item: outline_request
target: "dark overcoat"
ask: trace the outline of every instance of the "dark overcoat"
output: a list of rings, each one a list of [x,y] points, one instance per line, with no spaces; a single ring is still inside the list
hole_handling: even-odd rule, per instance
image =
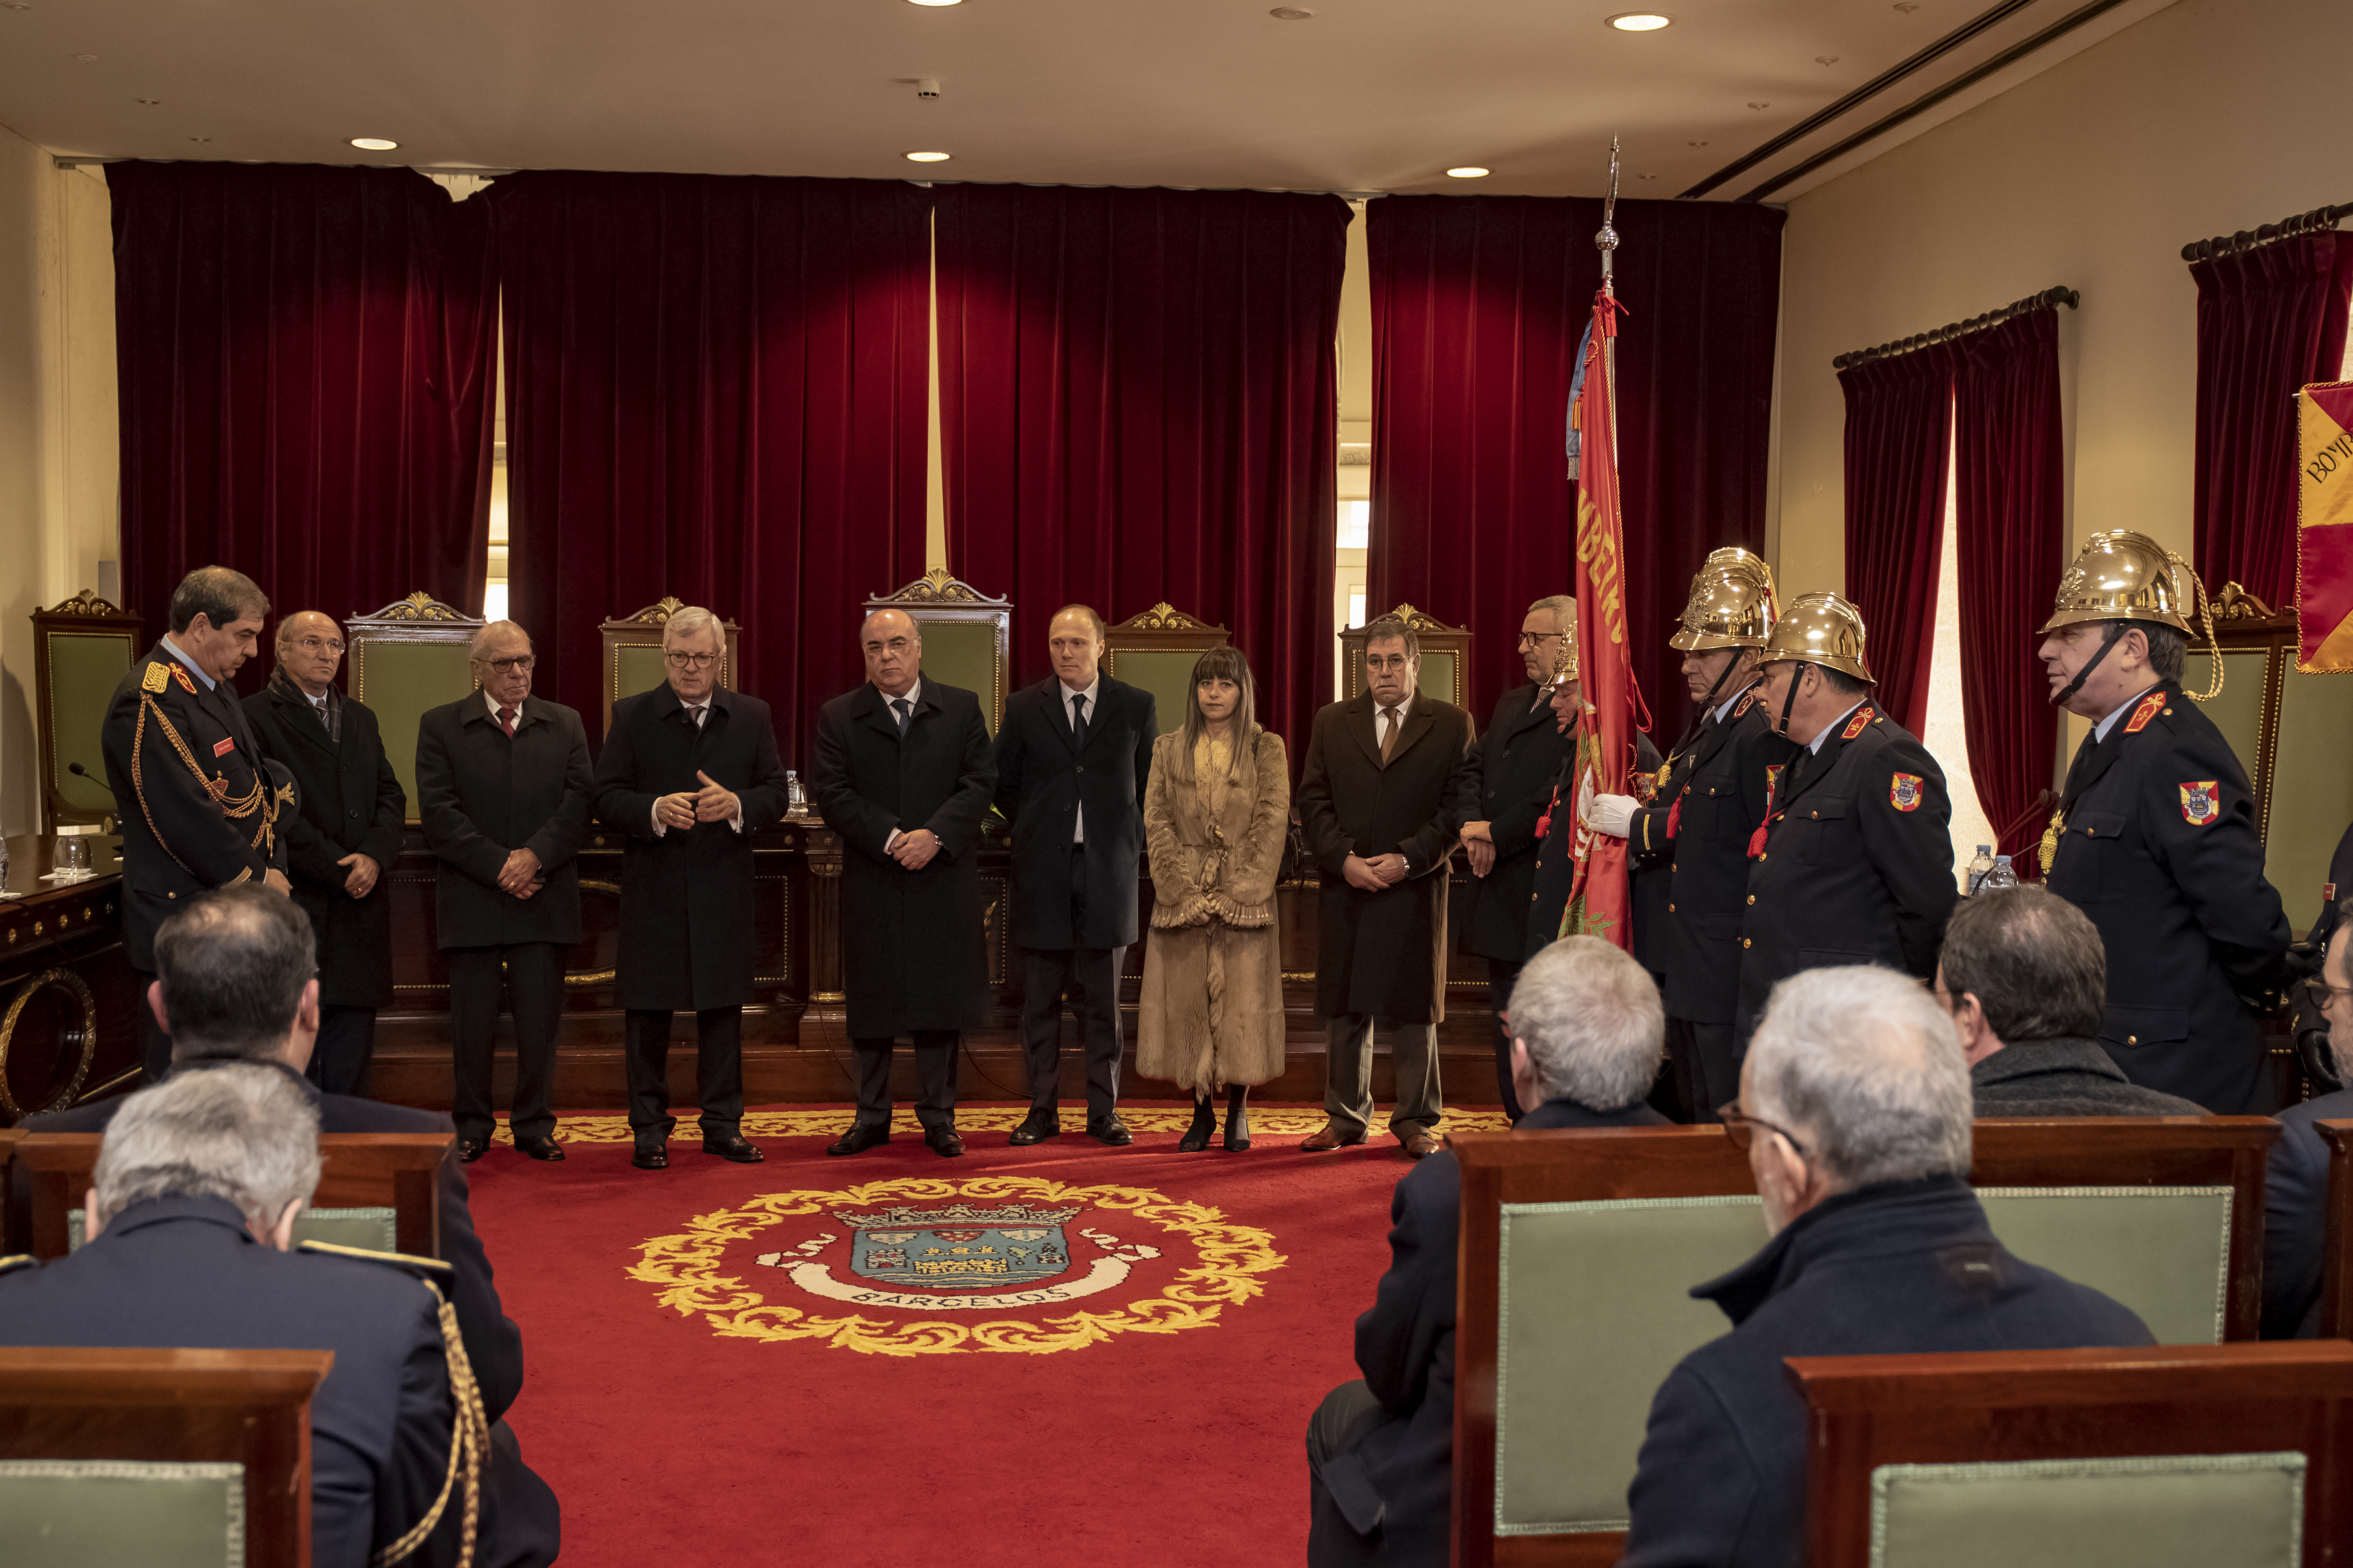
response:
[[[523,699],[512,739],[508,738],[478,693],[427,711],[421,719],[416,761],[421,826],[437,858],[437,941],[442,950],[548,942],[569,946],[582,938],[577,854],[589,834],[595,784],[583,722],[575,710],[532,696]],[[545,883],[527,900],[501,890],[496,880],[511,850],[528,847],[539,859]]]
[[[995,742],[996,806],[1012,828],[1012,939],[1018,946],[1045,950],[1104,950],[1129,946],[1138,939],[1139,869],[1145,841],[1142,807],[1158,723],[1151,693],[1103,675],[1083,751],[1076,745],[1058,678],[1023,689],[1009,700]],[[1086,919],[1082,929],[1072,931],[1070,850],[1074,821],[1083,807]]]
[[[1450,1529],[1461,1177],[1457,1156],[1443,1149],[1413,1167],[1397,1184],[1392,1196],[1391,1264],[1377,1285],[1376,1303],[1356,1321],[1356,1363],[1386,1414],[1348,1453],[1331,1456],[1321,1475],[1335,1500],[1359,1518],[1380,1517],[1377,1532],[1325,1531],[1316,1540],[1315,1568],[1338,1568],[1341,1563],[1398,1567],[1446,1562]],[[1664,1125],[1664,1119],[1641,1100],[1615,1111],[1597,1111],[1569,1098],[1554,1098],[1528,1110],[1513,1131]]]
[[[1559,938],[1561,926],[1578,873],[1571,850],[1575,843],[1569,804],[1576,787],[1570,776],[1576,765],[1575,752],[1565,750],[1563,771],[1545,797],[1547,820],[1535,857],[1531,891],[1525,909],[1524,958],[1532,959]],[[1644,926],[1643,901],[1649,891],[1630,853],[1627,862],[1631,942]],[[1648,734],[1634,732],[1635,773],[1655,773],[1662,762]],[[1578,734],[1574,727],[1564,739],[1573,744]]]
[[[268,783],[268,761],[235,692],[225,684],[210,692],[160,643],[127,673],[113,695],[101,731],[105,770],[121,834],[123,917],[128,959],[133,970],[152,974],[155,930],[185,900],[203,891],[260,878],[285,866],[284,845],[275,833],[279,797]]]
[[[854,1039],[891,1038],[919,1030],[955,1030],[976,1020],[985,1001],[984,912],[976,862],[982,820],[997,787],[993,752],[976,695],[923,677],[904,737],[877,689],[870,682],[827,703],[819,711],[810,784],[812,803],[845,846],[842,889],[848,1034]],[[887,857],[884,847],[894,831],[931,830],[941,849],[921,871],[909,872]]]
[[[595,775],[596,817],[608,828],[625,835],[617,993],[623,1009],[701,1010],[744,1005],[752,995],[754,886],[752,835],[780,821],[787,809],[786,781],[766,702],[724,688],[714,688],[704,725],[699,729],[670,685],[616,701],[611,727]],[[726,822],[702,822],[656,834],[651,812],[658,796],[702,788],[700,773],[737,795],[743,816],[741,830]]]
[[[1652,803],[1637,811],[1629,830],[1629,858],[1643,878],[1663,877],[1668,908],[1656,931],[1655,952],[1643,955],[1646,966],[1664,973],[1663,1000],[1667,1016],[1704,1025],[1733,1023],[1737,1001],[1750,837],[1765,816],[1768,767],[1786,763],[1802,749],[1774,732],[1752,692],[1743,695],[1720,724],[1711,711],[1694,742],[1670,760],[1668,775]]]
[[[2283,1131],[2270,1150],[2265,1190],[2265,1247],[2262,1279],[2263,1294],[2263,1337],[2266,1339],[2316,1338],[2327,1218],[2330,1151],[2313,1125],[2317,1121],[2353,1118],[2353,1088],[2315,1098],[2278,1113]]]
[[[2221,731],[2173,682],[2165,682],[2112,726],[2105,740],[2080,753],[2068,776],[2063,827],[2046,881],[2051,891],[2076,905],[2098,927],[2107,955],[2107,1000],[2101,1041],[2133,1080],[2194,1100],[2221,1114],[2267,1113],[2274,1095],[2258,1012],[2288,980],[2285,955],[2291,935],[2278,894],[2267,880],[2247,777]]]
[[[1949,834],[1950,805],[1942,770],[1923,745],[1868,700],[1825,736],[1819,754],[1802,751],[1778,779],[1762,847],[1751,861],[1747,878],[1736,1025],[1745,1044],[1774,984],[1793,973],[1820,967],[1878,963],[1926,980],[1933,974],[1943,931],[1957,900]]]
[[[2083,1038],[2053,1037],[2005,1042],[2002,1049],[1973,1065],[1970,1074],[1976,1114],[1981,1118],[2043,1118],[2074,1116],[2204,1116],[2204,1109],[2190,1101],[2132,1083],[2096,1042]]]
[[[1798,1568],[1804,1556],[1807,1411],[1783,1358],[2149,1345],[2154,1340],[2138,1317],[2106,1296],[2010,1255],[1993,1235],[1976,1195],[1958,1176],[1878,1184],[1830,1198],[1791,1222],[1747,1264],[1690,1292],[1719,1305],[1734,1330],[1685,1356],[1655,1394],[1630,1496],[1630,1529],[1620,1568]]]
[[[1479,737],[1475,755],[1477,800],[1471,819],[1487,821],[1496,859],[1485,879],[1474,879],[1466,949],[1480,955],[1517,963],[1524,959],[1528,907],[1534,890],[1540,842],[1535,829],[1548,809],[1554,784],[1577,741],[1577,729],[1560,732],[1550,703],[1537,700],[1544,688],[1531,682],[1507,691],[1497,700],[1489,729]]]
[[[1320,709],[1314,719],[1295,800],[1307,848],[1320,869],[1317,1002],[1319,1015],[1361,1014],[1399,1024],[1443,1021],[1449,859],[1474,795],[1473,725],[1463,710],[1418,693],[1410,699],[1388,766],[1381,764],[1375,700],[1368,693]],[[1367,859],[1401,851],[1408,864],[1407,880],[1372,894],[1348,885],[1343,868],[1350,853]]]
[[[299,809],[280,813],[278,830],[285,841],[293,898],[310,916],[316,937],[322,1005],[384,1007],[393,1001],[390,940],[391,874],[406,822],[406,797],[383,749],[376,717],[364,704],[346,697],[341,700],[340,734],[332,738],[308,702],[274,684],[244,700],[245,710],[265,753],[289,768],[299,789]],[[368,896],[354,900],[343,889],[347,869],[335,862],[353,852],[368,855],[381,870]]]

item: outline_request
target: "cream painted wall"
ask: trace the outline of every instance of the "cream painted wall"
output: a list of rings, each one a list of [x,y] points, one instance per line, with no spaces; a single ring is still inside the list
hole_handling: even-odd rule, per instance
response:
[[[106,189],[98,169],[58,171],[48,153],[0,128],[0,830],[14,836],[41,827],[29,614],[84,588],[114,588],[111,563],[118,560],[118,454],[111,229]]]

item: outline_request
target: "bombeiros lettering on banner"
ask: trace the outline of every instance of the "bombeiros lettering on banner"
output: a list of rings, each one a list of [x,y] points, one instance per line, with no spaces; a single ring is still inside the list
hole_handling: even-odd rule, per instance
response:
[[[2353,471],[2353,382],[2308,384],[2297,393],[2299,451],[2296,609],[2299,628],[2297,669],[2309,673],[2353,671],[2353,480],[2345,477]]]

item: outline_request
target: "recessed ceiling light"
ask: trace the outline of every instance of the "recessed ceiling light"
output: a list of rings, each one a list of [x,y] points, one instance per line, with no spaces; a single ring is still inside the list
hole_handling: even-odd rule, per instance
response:
[[[909,161],[920,163],[937,163],[948,161],[952,155],[946,152],[932,151],[919,151],[905,153],[904,157]]]
[[[161,106],[162,100],[149,98],[140,98],[133,100],[135,103],[146,107],[153,107]]]
[[[1472,179],[1488,176],[1491,172],[1489,168],[1474,165],[1466,165],[1451,168],[1445,172],[1451,178]]]
[[[910,0],[913,4],[929,6],[945,6],[959,4],[962,0]]]
[[[361,150],[377,152],[396,150],[399,144],[396,141],[376,137],[357,137],[350,139],[350,145]]]
[[[1834,55],[1814,56],[1816,63],[1825,66],[1834,65],[1839,62],[1841,57]]]
[[[1671,25],[1672,17],[1657,13],[1637,12],[1614,15],[1607,18],[1608,26],[1619,30],[1632,32],[1647,32],[1663,28]]]
[[[100,57],[95,54],[86,53],[74,54],[69,57],[78,62],[85,64],[96,63]]]

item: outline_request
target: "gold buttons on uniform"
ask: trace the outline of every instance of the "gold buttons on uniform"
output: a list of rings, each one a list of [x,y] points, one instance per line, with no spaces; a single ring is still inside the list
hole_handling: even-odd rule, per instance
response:
[[[1748,949],[1751,945],[1751,940],[1745,937],[1742,940],[1742,945],[1744,949]]]
[[[2137,1035],[2128,1035],[2126,1044],[2130,1046],[2137,1044]]]
[[[1819,811],[1810,811],[1810,818],[1819,820]]]
[[[1753,906],[1756,901],[1755,895],[1747,895],[1746,901],[1747,904]]]
[[[1670,914],[1675,912],[1676,907],[1674,903],[1671,901],[1668,907]]]

